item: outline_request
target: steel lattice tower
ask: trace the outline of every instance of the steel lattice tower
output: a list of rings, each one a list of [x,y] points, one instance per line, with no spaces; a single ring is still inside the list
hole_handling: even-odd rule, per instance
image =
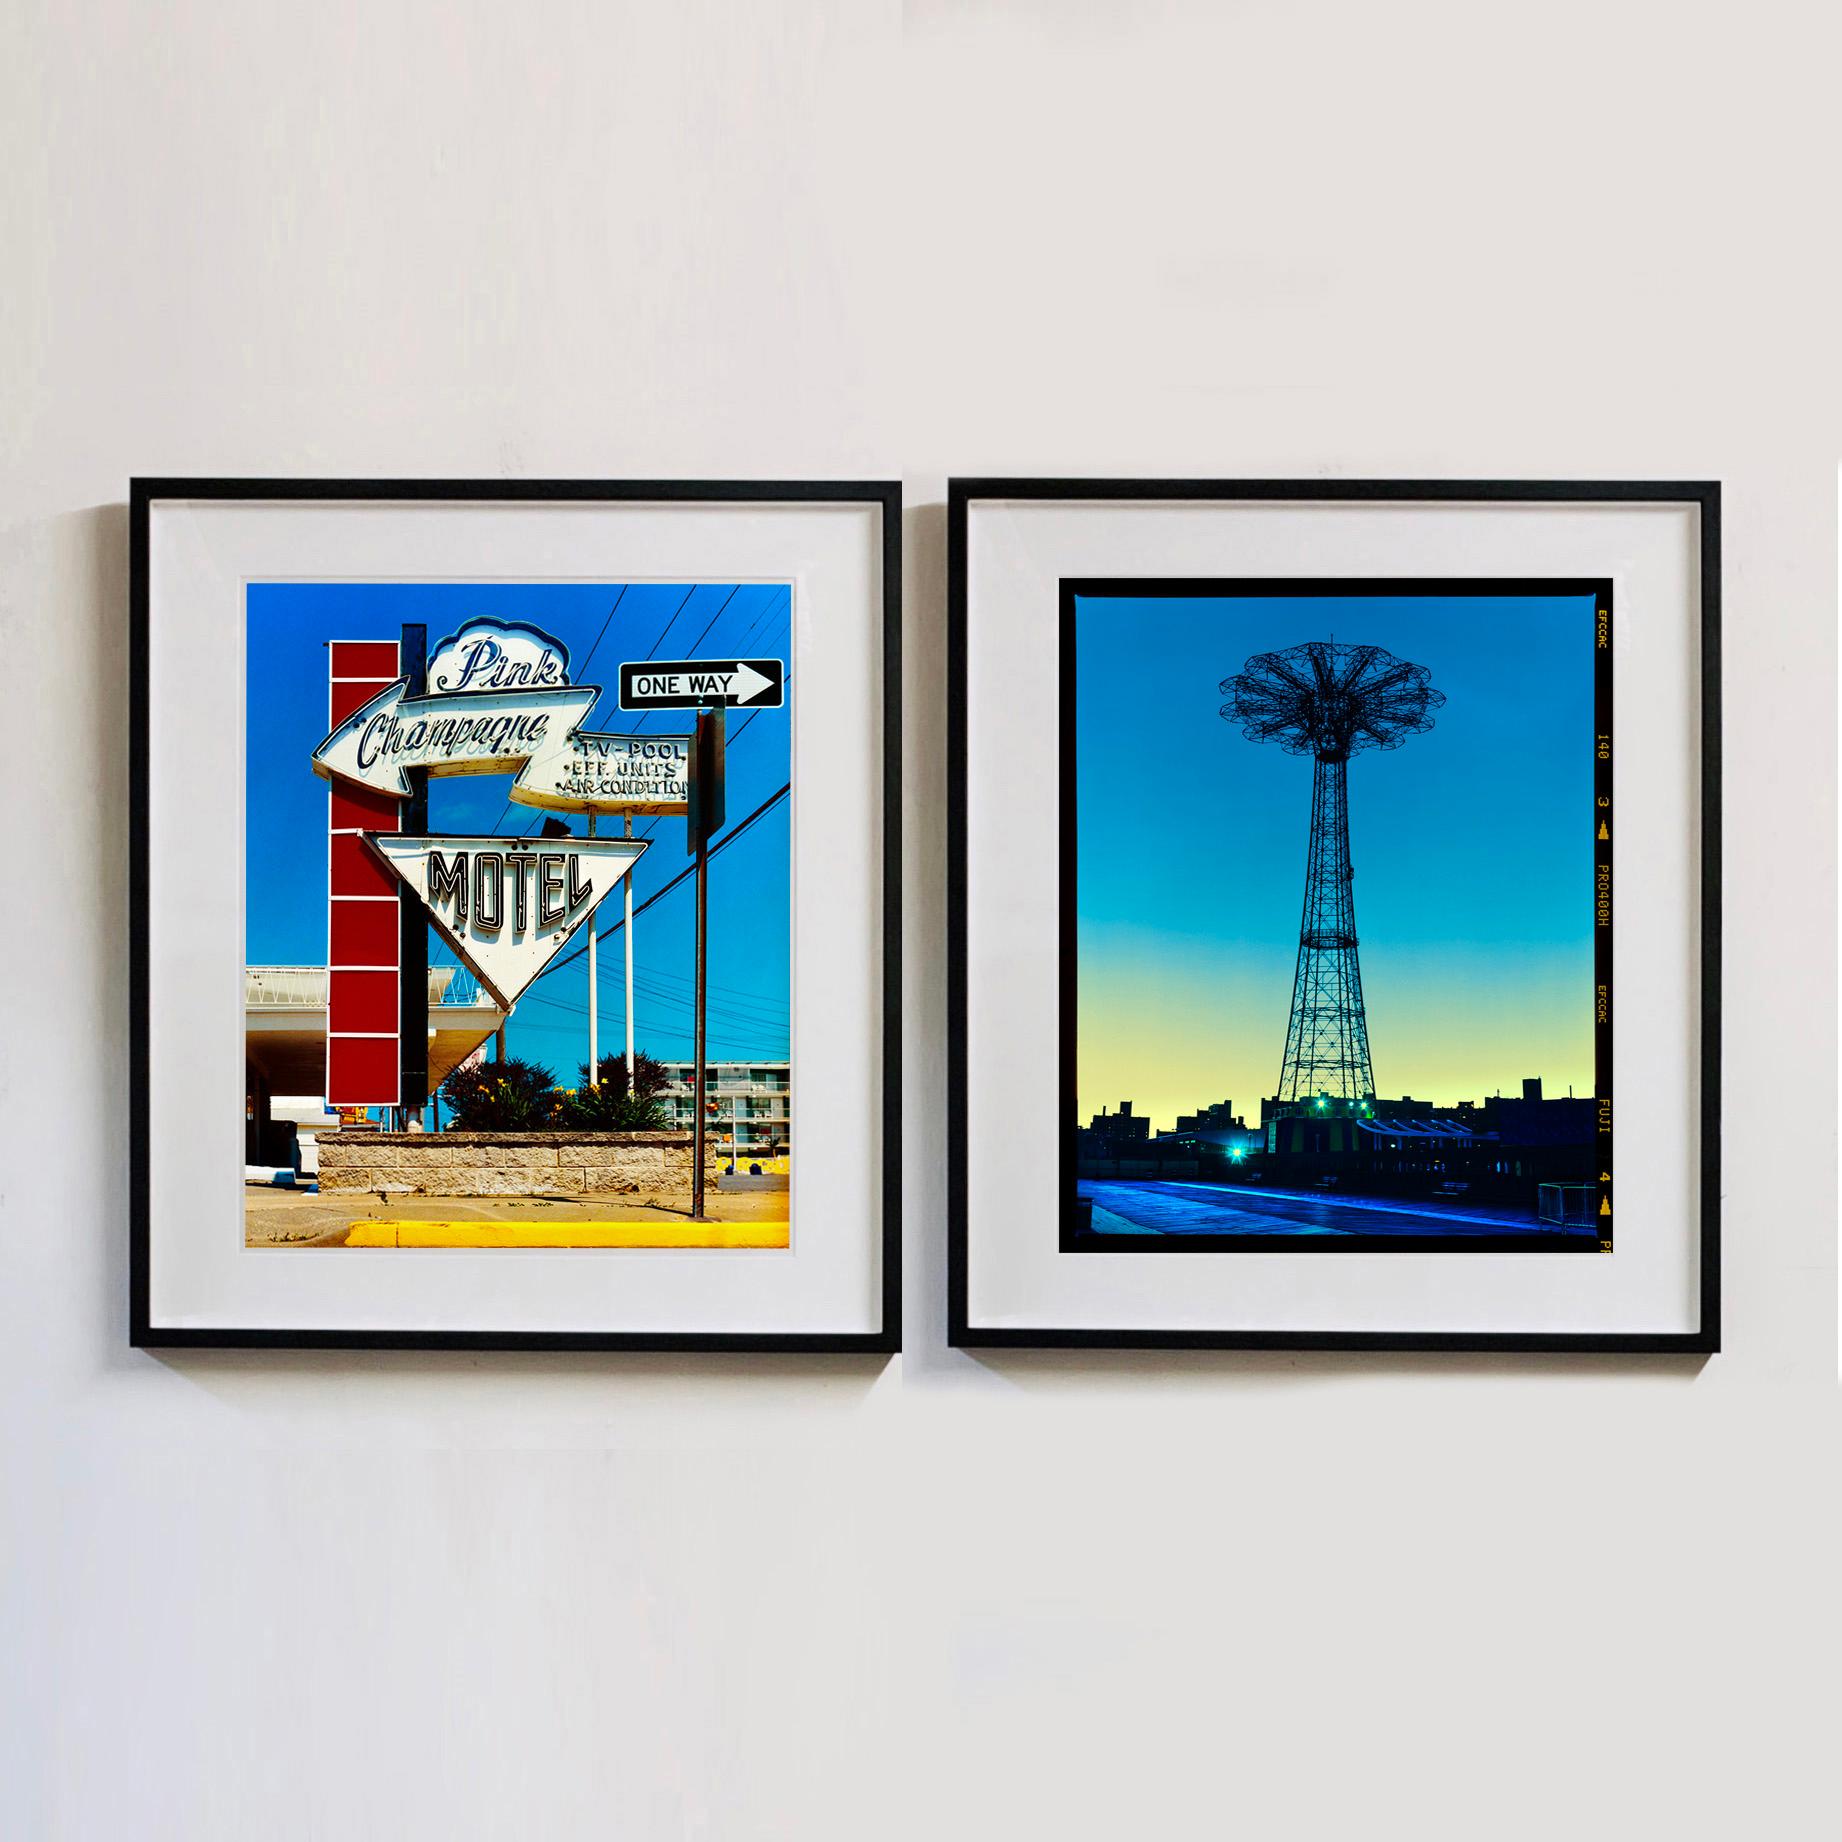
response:
[[[1430,686],[1428,672],[1377,647],[1316,641],[1250,658],[1241,674],[1222,681],[1222,715],[1253,741],[1276,741],[1289,753],[1314,756],[1313,794],[1305,889],[1292,1001],[1277,1098],[1290,1101],[1325,1096],[1361,1102],[1375,1095],[1358,952],[1349,843],[1348,768],[1350,757],[1366,749],[1397,749],[1408,736],[1426,731],[1445,697]]]

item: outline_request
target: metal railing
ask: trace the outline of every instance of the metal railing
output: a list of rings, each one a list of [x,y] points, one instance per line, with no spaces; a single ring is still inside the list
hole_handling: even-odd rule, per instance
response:
[[[1597,1196],[1596,1186],[1590,1183],[1546,1183],[1538,1185],[1538,1219],[1545,1224],[1567,1228],[1593,1228],[1597,1221],[1593,1206]]]
[[[790,1096],[790,1086],[767,1082],[720,1080],[713,1076],[706,1083],[706,1093],[722,1096],[753,1096],[786,1098]],[[693,1091],[691,1081],[674,1079],[668,1083],[666,1091],[688,1095]]]
[[[323,966],[267,966],[245,968],[245,1002],[247,1008],[277,1009],[323,1009],[327,1002],[328,970]],[[428,1002],[431,1007],[475,1007],[489,1005],[472,974],[457,966],[430,966],[428,973]]]

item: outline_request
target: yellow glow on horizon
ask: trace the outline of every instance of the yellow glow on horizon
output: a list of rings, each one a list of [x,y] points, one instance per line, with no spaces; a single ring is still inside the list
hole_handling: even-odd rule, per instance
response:
[[[1219,962],[1206,967],[1184,961],[1102,967],[1083,962],[1076,1072],[1079,1119],[1129,1101],[1159,1129],[1171,1129],[1176,1117],[1229,1098],[1237,1115],[1257,1123],[1260,1101],[1277,1091],[1291,992],[1291,976],[1276,977],[1273,965],[1233,969]],[[1539,1076],[1547,1098],[1591,1096],[1594,1082],[1590,986],[1562,967],[1525,982],[1507,999],[1500,984],[1481,992],[1463,978],[1440,981],[1418,967],[1403,977],[1373,976],[1364,966],[1370,1039],[1379,1097],[1429,1099],[1442,1106],[1502,1094],[1519,1097],[1523,1077]]]

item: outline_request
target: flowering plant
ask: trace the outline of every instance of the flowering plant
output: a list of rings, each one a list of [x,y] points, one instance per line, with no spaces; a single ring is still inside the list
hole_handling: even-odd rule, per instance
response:
[[[480,1131],[511,1131],[540,1129],[550,1123],[551,1101],[557,1078],[549,1068],[516,1058],[455,1068],[442,1083],[438,1092],[450,1110],[454,1129]]]
[[[579,1085],[559,1088],[554,1071],[535,1063],[514,1058],[454,1069],[440,1086],[440,1096],[450,1109],[452,1128],[471,1131],[570,1130],[657,1130],[669,1124],[658,1096],[669,1083],[665,1068],[650,1056],[636,1053],[633,1079],[630,1083],[624,1056],[601,1057],[593,1081],[586,1064],[579,1067]]]
[[[552,1117],[560,1127],[585,1130],[657,1130],[668,1123],[657,1097],[669,1082],[664,1067],[651,1057],[636,1052],[632,1081],[629,1077],[624,1056],[611,1055],[600,1058],[592,1081],[588,1066],[579,1065],[579,1086],[560,1090],[552,1096]]]

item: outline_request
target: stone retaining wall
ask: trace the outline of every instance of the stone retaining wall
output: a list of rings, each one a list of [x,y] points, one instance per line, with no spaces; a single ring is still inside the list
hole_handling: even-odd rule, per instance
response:
[[[417,1134],[345,1131],[318,1136],[319,1183],[322,1193],[378,1192],[466,1197],[583,1196],[602,1193],[685,1194],[692,1182],[692,1138],[689,1132],[662,1131]]]

